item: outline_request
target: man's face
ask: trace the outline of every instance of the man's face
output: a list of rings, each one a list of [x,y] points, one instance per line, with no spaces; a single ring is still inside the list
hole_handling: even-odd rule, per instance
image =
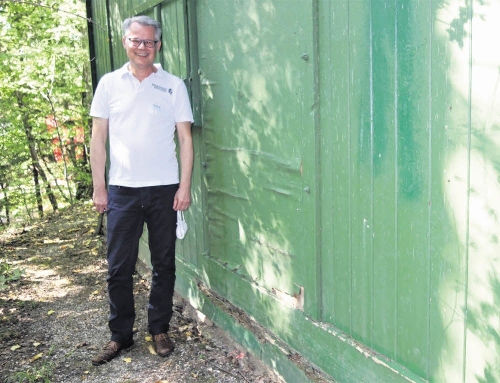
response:
[[[156,54],[159,50],[162,42],[158,41],[154,47],[148,47],[142,42],[138,46],[134,46],[134,43],[128,39],[132,39],[135,43],[137,45],[137,39],[153,41],[155,40],[155,29],[151,26],[146,26],[136,23],[132,23],[125,37],[123,37],[122,41],[128,57],[132,66],[138,69],[144,69],[152,66],[154,62]]]

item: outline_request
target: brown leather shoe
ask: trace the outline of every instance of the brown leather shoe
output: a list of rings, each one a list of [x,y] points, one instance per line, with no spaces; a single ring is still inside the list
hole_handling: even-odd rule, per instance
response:
[[[99,354],[92,359],[92,363],[95,367],[106,363],[110,361],[119,355],[120,351],[128,348],[133,345],[134,342],[132,338],[126,342],[122,344],[114,341],[111,341],[105,345]]]
[[[154,347],[156,352],[159,356],[164,357],[168,356],[173,350],[174,346],[167,334],[163,333],[155,335],[153,335],[153,339]]]

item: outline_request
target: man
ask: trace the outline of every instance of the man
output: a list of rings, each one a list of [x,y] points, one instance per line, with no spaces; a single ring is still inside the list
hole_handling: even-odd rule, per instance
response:
[[[107,215],[108,274],[107,278],[110,309],[109,325],[112,340],[91,360],[95,366],[107,363],[133,344],[133,326],[135,318],[133,290],[133,275],[138,254],[138,246],[145,222],[147,224],[152,267],[152,281],[148,309],[148,330],[152,336],[156,353],[163,357],[170,354],[174,346],[167,334],[172,313],[172,303],[175,279],[175,251],[177,211],[187,210],[191,202],[190,194],[193,157],[191,126],[193,115],[185,85],[180,79],[164,71],[154,60],[161,46],[161,27],[157,21],[145,16],[137,16],[124,20],[122,42],[129,60],[123,67],[102,77],[95,92],[90,114],[93,118],[93,125],[90,152],[94,190],[93,199],[96,210]],[[108,191],[105,184],[106,142],[109,134],[110,161]],[[180,180],[174,136],[176,130],[178,138],[181,176]]]

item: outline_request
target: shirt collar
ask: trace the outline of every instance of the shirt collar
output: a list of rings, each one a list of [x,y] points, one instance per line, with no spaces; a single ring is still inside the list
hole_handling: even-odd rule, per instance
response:
[[[122,67],[118,69],[118,74],[119,72],[121,78],[122,77],[129,75],[133,75],[131,73],[128,69],[129,61],[122,66]],[[157,72],[152,74],[153,75],[159,74],[163,72],[162,67],[160,63],[156,63],[154,64],[157,69]]]

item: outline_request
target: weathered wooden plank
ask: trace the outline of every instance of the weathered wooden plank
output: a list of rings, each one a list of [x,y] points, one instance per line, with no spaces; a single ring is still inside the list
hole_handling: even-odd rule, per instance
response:
[[[203,264],[198,270],[179,260],[178,265],[178,277],[175,289],[196,308],[205,312],[213,310],[213,306],[207,309],[207,297],[198,289],[198,281],[220,294],[231,302],[238,302],[237,306],[245,312],[252,313],[252,319],[269,330],[272,337],[276,336],[287,345],[285,352],[297,352],[322,369],[337,382],[378,383],[394,382],[399,383],[425,383],[422,379],[393,362],[371,351],[344,333],[330,326],[324,326],[307,318],[301,311],[288,307],[256,286],[249,285],[248,281],[208,258],[204,258]],[[224,327],[244,344],[244,336],[240,333],[241,329],[235,330],[234,320],[227,320],[227,314],[211,314],[211,318],[217,323],[218,315],[222,316],[222,321],[227,321]],[[254,338],[247,346],[259,350]],[[262,348],[266,339],[257,339]],[[286,369],[291,368],[285,364],[280,367]],[[278,365],[272,361],[266,361],[272,365]],[[252,351],[258,356],[258,351]],[[274,352],[279,354],[279,349]]]

